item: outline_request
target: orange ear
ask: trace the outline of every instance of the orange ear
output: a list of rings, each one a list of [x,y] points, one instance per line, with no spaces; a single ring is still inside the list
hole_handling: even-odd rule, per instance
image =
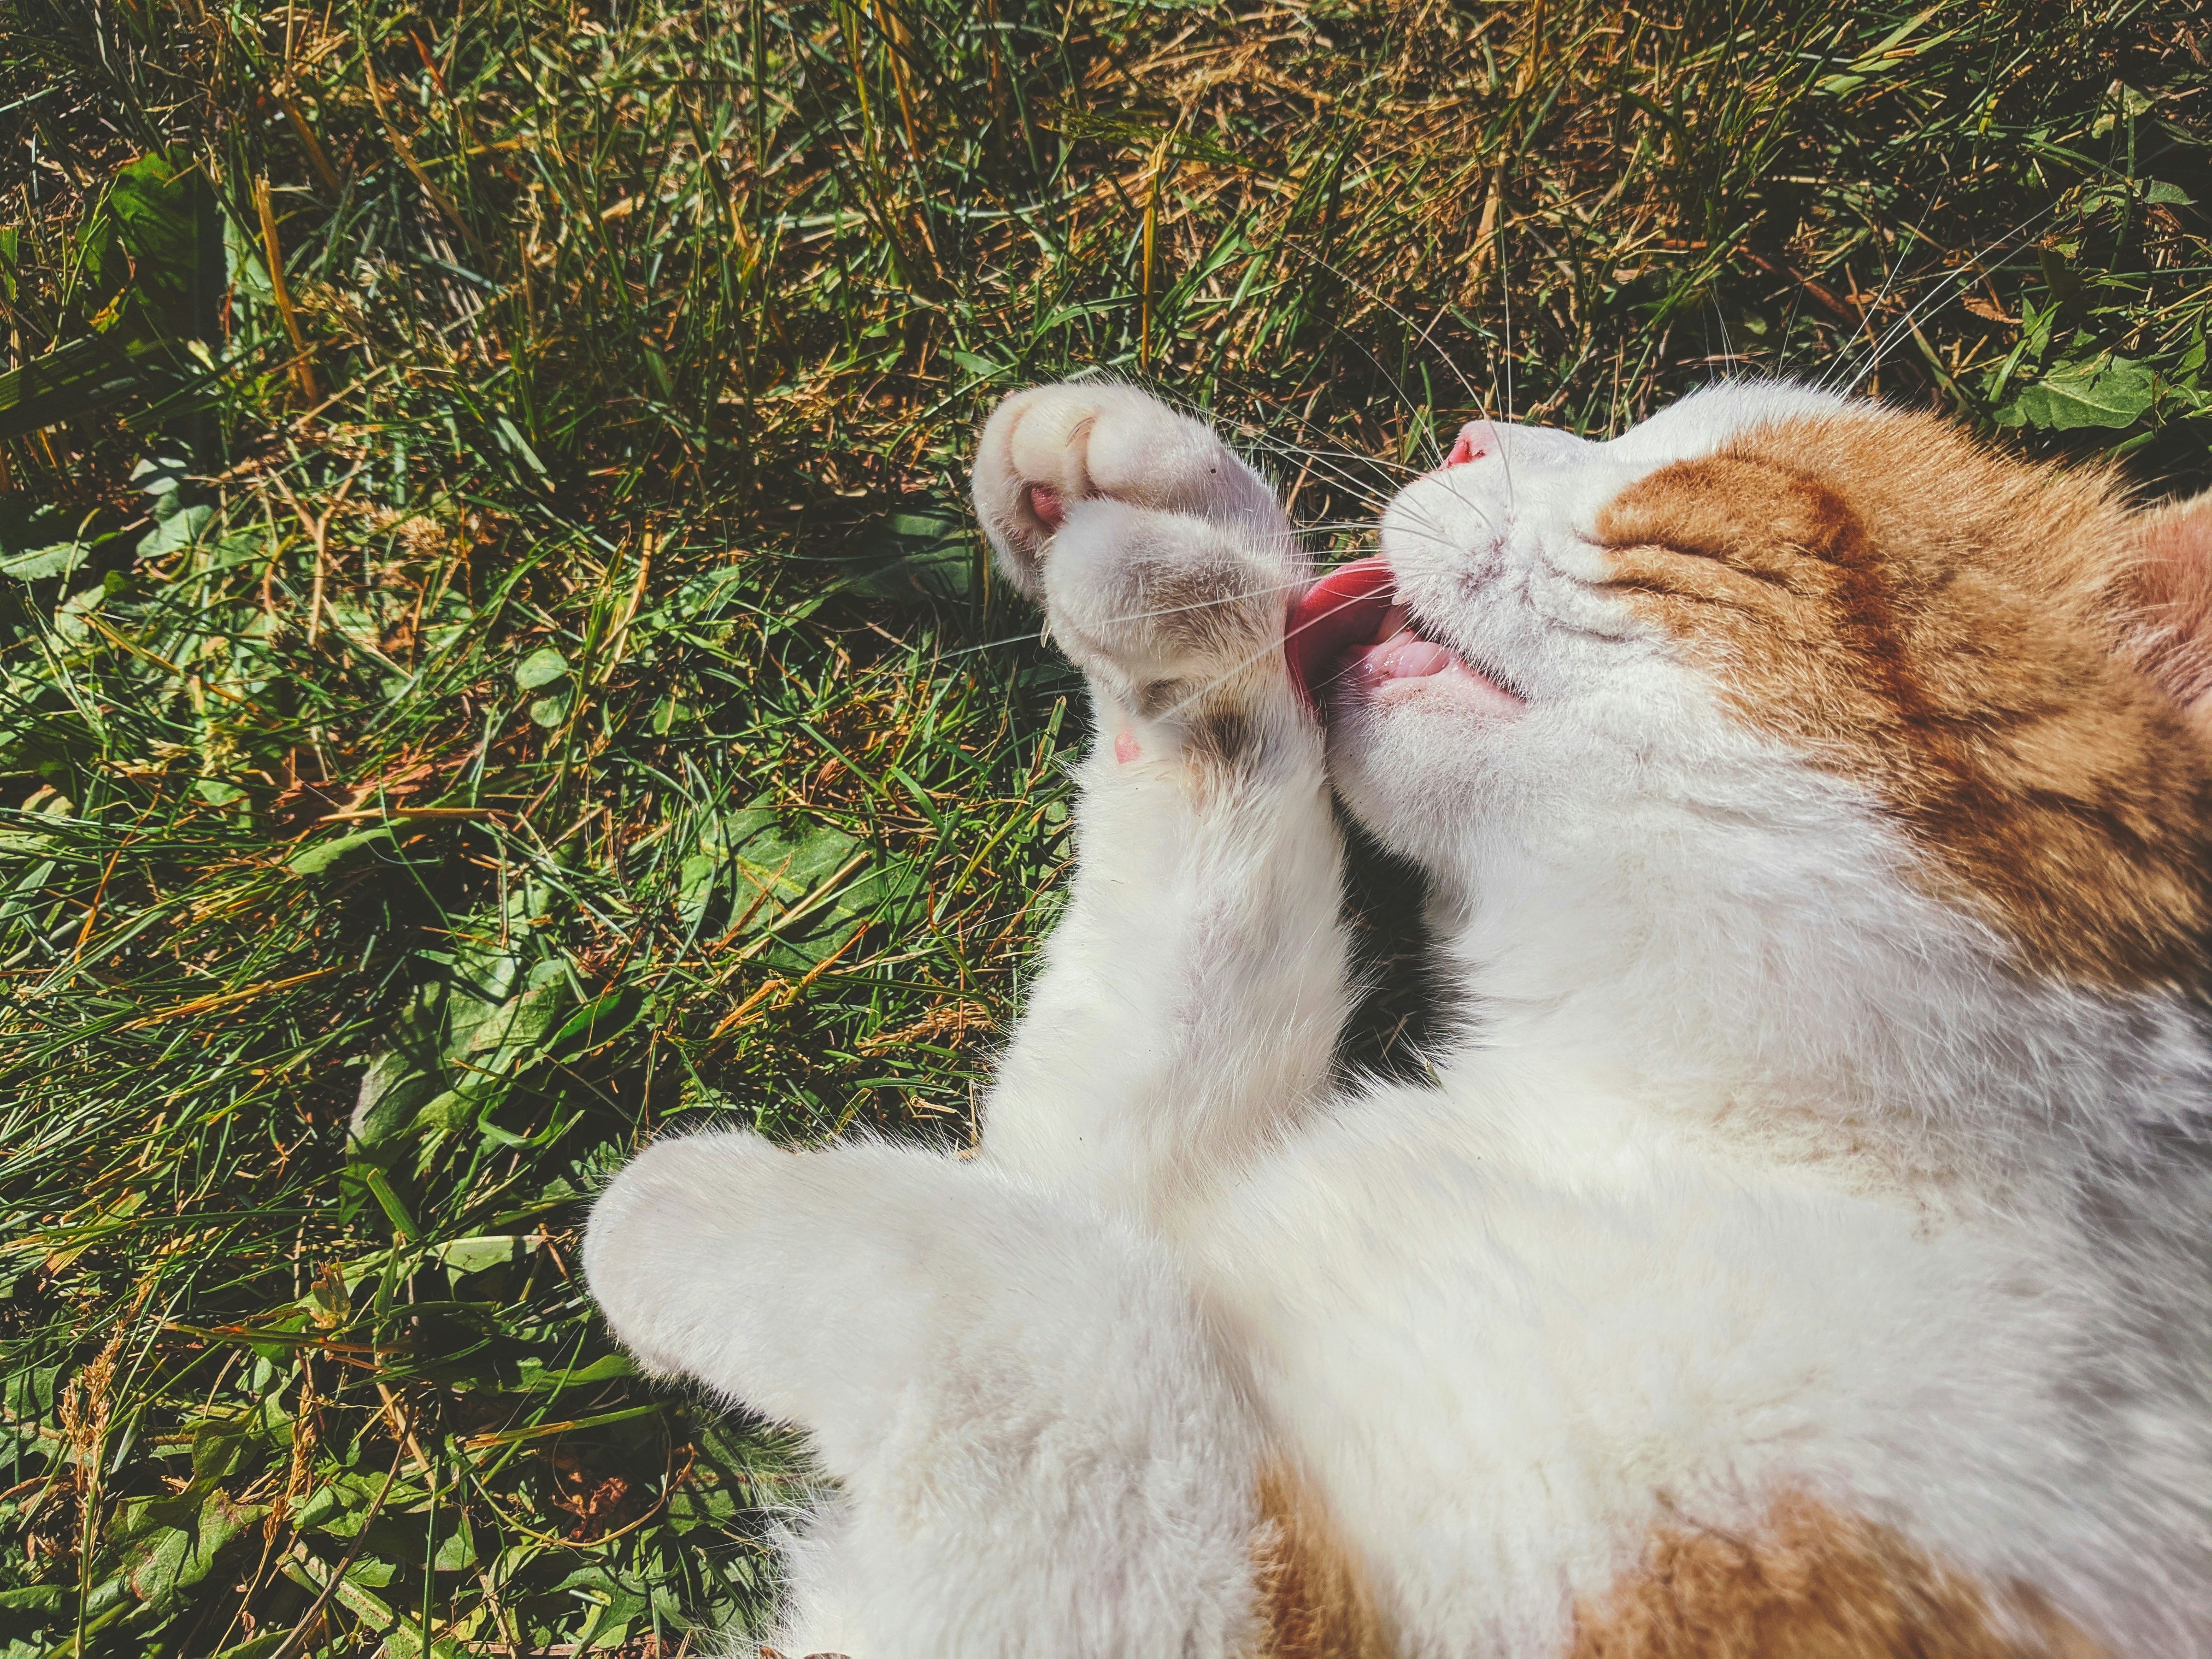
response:
[[[2212,733],[2212,491],[2154,509],[2135,520],[2138,538],[2129,571],[2129,599],[2140,620],[2134,644],[2145,670],[2179,699],[2196,726]]]

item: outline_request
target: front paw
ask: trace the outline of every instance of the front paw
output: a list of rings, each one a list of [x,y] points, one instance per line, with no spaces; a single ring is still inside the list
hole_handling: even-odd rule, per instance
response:
[[[1073,385],[1041,387],[1008,398],[984,427],[975,471],[977,513],[1009,576],[1043,606],[1052,636],[1131,717],[1187,724],[1186,715],[1282,696],[1281,645],[1285,617],[1309,575],[1308,561],[1267,485],[1205,425],[1126,386]]]
[[[1105,500],[1165,514],[1191,516],[1269,538],[1283,536],[1287,523],[1269,487],[1205,424],[1133,388],[1109,384],[1052,385],[1012,394],[1000,404],[981,429],[974,477],[975,498],[983,526],[1009,576],[1032,598],[1041,594],[1047,556],[1068,513],[1087,501]]]

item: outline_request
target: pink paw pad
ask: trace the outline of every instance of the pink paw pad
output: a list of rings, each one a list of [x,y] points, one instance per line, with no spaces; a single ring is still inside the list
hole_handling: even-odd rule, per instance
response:
[[[1027,495],[1030,510],[1048,532],[1056,531],[1066,516],[1066,503],[1058,491],[1043,483],[1033,483],[1028,487]]]

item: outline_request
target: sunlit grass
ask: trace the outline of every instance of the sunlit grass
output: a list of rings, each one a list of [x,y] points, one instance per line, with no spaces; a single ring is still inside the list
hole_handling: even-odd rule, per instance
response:
[[[1795,372],[1942,408],[2038,451],[2120,451],[2149,488],[2202,485],[2211,428],[2202,5],[1504,5],[1157,7],[472,0],[254,8],[213,0],[0,0],[7,220],[0,250],[13,366],[67,351],[83,413],[0,442],[0,1651],[274,1655],[676,1649],[696,1620],[744,1622],[774,1593],[765,1531],[803,1474],[786,1439],[632,1376],[592,1317],[574,1277],[582,1201],[645,1136],[726,1120],[799,1142],[862,1127],[958,1146],[1066,860],[1065,759],[1085,734],[1077,684],[992,579],[963,505],[966,434],[1003,390],[1073,372],[1139,379],[1224,421],[1332,545],[1356,549],[1376,501],[1476,411],[1613,430],[1719,373]],[[166,154],[185,231],[157,259],[122,169]],[[1404,1060],[1403,992],[1366,1022],[1357,1059]],[[129,337],[153,343],[121,370],[87,354]],[[1386,920],[1407,908],[1387,870],[1368,884]]]

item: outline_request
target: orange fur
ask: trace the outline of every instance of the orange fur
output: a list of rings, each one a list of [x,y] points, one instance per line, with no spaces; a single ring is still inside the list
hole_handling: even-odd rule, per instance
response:
[[[1748,434],[1713,456],[1664,467],[1624,491],[1600,516],[1599,535],[1613,550],[1614,580],[1711,666],[1739,717],[1795,744],[1816,763],[1868,785],[1928,854],[1937,889],[1976,908],[2034,969],[2105,988],[2205,984],[2212,907],[2212,756],[2175,700],[2131,659],[2112,588],[2137,529],[2105,477],[2055,472],[2002,459],[1931,417],[1880,415],[1788,422]]]
[[[2200,730],[2212,731],[2212,491],[2188,501],[2166,505],[2140,516],[2135,540],[2136,556],[2120,571],[2119,591],[2141,617],[2131,643],[2140,660],[2181,702]]]
[[[1262,1659],[1389,1659],[1394,1650],[1366,1588],[1363,1573],[1342,1545],[1322,1510],[1289,1468],[1278,1460],[1263,1468],[1258,1486],[1261,1507],[1266,1527],[1256,1561],[1263,1618]]]
[[[1569,1659],[2098,1659],[2103,1651],[2026,1590],[1998,1597],[1922,1553],[1891,1529],[1833,1510],[1807,1497],[1791,1494],[1776,1504],[1755,1534],[1747,1537],[1691,1527],[1663,1527],[1652,1535],[1639,1565],[1606,1594],[1578,1606]]]

